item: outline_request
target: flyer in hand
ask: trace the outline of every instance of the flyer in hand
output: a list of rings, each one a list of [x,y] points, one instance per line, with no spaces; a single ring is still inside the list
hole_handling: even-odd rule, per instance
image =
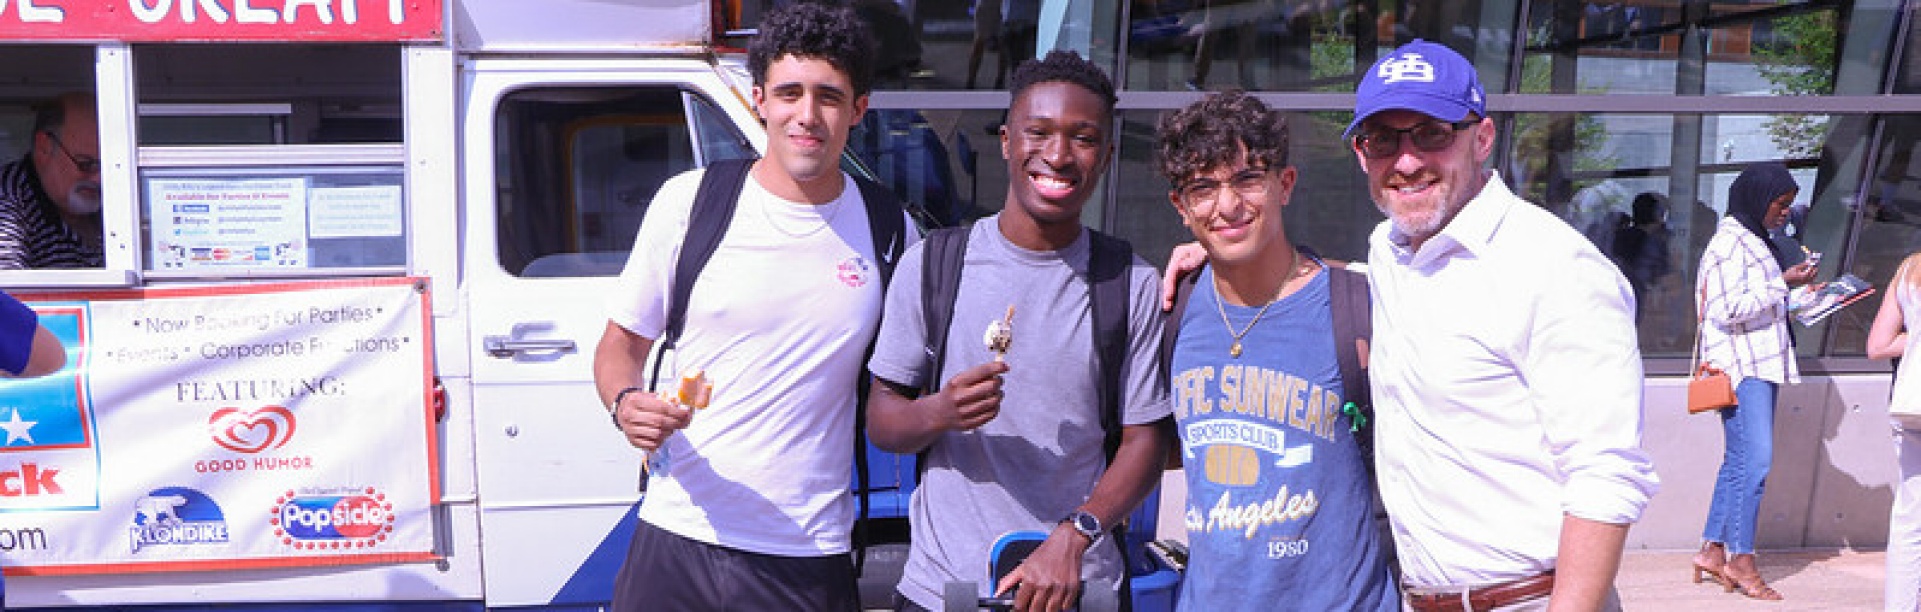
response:
[[[1870,283],[1852,274],[1844,274],[1834,280],[1823,283],[1806,285],[1789,292],[1790,315],[1804,326],[1813,326],[1835,312],[1874,293],[1875,289]]]

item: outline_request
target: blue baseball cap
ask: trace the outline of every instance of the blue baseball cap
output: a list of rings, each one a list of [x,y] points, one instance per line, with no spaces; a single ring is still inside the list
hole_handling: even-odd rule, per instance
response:
[[[1470,114],[1486,117],[1485,94],[1474,66],[1462,56],[1444,45],[1416,39],[1377,61],[1362,77],[1357,90],[1354,119],[1343,133],[1343,138],[1350,137],[1362,122],[1378,112],[1390,110],[1410,110],[1449,122],[1465,120]]]

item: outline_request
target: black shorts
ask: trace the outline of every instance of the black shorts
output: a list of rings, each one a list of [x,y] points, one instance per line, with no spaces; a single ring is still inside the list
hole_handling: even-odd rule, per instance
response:
[[[859,604],[857,580],[849,554],[808,557],[788,557],[746,552],[692,540],[655,527],[643,520],[638,525],[625,561],[617,574],[612,605],[613,612],[730,610],[747,611],[780,610],[838,612],[858,612]]]

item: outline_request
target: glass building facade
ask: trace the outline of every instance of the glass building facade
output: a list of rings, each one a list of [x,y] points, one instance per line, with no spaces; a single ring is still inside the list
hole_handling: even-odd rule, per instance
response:
[[[1783,160],[1802,187],[1795,202],[1807,207],[1793,238],[1822,255],[1820,280],[1847,272],[1884,286],[1902,257],[1921,244],[1921,75],[1912,39],[1917,1],[1495,0],[1435,1],[1245,0],[975,0],[854,0],[881,45],[881,76],[867,120],[849,147],[886,181],[950,222],[992,213],[1003,205],[1007,177],[995,130],[1010,101],[1002,83],[1006,63],[1057,48],[1077,50],[1106,68],[1120,89],[1115,160],[1086,222],[1129,239],[1156,265],[1187,235],[1167,201],[1168,186],[1153,169],[1153,143],[1156,118],[1211,91],[1242,87],[1287,113],[1292,134],[1290,160],[1302,173],[1285,218],[1291,237],[1335,259],[1364,259],[1367,233],[1383,218],[1366,196],[1363,175],[1340,132],[1350,118],[1357,75],[1382,54],[1417,37],[1446,44],[1477,64],[1500,135],[1492,165],[1520,195],[1562,217],[1620,262],[1639,293],[1641,346],[1651,374],[1684,372],[1695,326],[1693,275],[1735,175],[1750,161]],[[1885,371],[1885,364],[1861,359],[1873,301],[1797,330],[1797,349],[1812,372]],[[722,18],[750,26],[770,3],[749,0]]]

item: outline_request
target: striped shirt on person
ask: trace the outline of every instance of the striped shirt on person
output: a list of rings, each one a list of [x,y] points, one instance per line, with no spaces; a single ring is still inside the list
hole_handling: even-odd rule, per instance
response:
[[[24,158],[0,167],[0,270],[104,267],[104,257],[100,247],[87,245],[57,212],[57,205],[42,190],[30,158]]]

